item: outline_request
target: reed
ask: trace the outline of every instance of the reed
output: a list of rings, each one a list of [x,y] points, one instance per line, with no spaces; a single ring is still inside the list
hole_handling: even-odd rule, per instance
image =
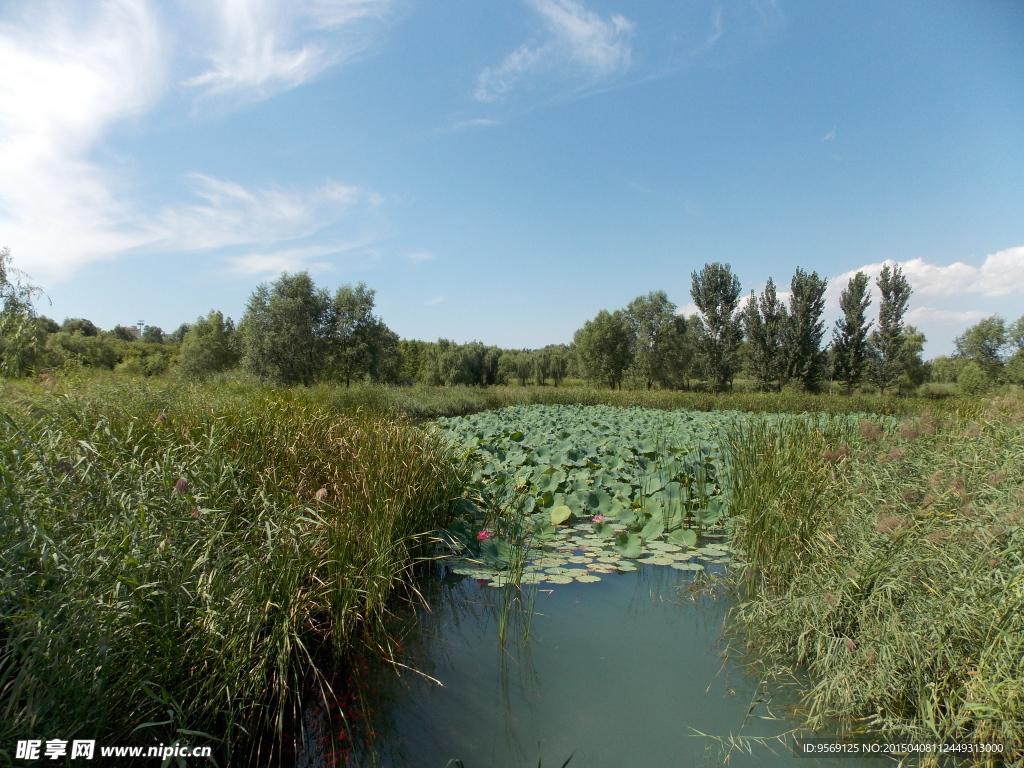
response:
[[[285,393],[222,391],[135,383],[92,386],[72,393],[27,393],[8,399],[0,431],[0,746],[25,738],[97,738],[103,743],[195,742],[204,733],[216,741],[221,764],[266,763],[290,729],[300,729],[304,695],[327,685],[328,665],[385,621],[389,601],[419,560],[433,555],[429,532],[442,526],[463,494],[467,469],[440,438],[401,419],[365,413],[342,415]]]
[[[735,505],[740,514],[732,538],[744,555],[734,578],[741,597],[733,613],[734,628],[760,660],[760,671],[778,680],[798,676],[807,725],[856,731],[900,733],[924,742],[949,741],[1000,744],[1003,754],[973,753],[968,764],[1024,766],[1024,421],[1024,404],[1006,397],[990,403],[976,418],[936,418],[928,414],[884,427],[866,420],[837,447],[807,424],[774,434],[754,427],[748,443],[738,431],[731,451],[747,482],[736,487]]]

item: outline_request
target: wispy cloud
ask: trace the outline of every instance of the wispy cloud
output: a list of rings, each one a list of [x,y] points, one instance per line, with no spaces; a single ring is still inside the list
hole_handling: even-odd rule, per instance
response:
[[[493,102],[530,77],[555,75],[559,80],[569,80],[575,89],[584,88],[612,77],[627,70],[631,63],[631,39],[634,29],[633,23],[625,17],[617,14],[604,19],[576,0],[526,0],[540,17],[542,28],[537,37],[508,54],[500,66],[486,68],[478,77],[475,97],[481,102]]]
[[[389,13],[393,0],[216,0],[196,6],[208,16],[213,15],[212,26],[216,31],[208,52],[202,56],[210,62],[206,70],[183,81],[183,85],[201,89],[206,97],[230,94],[249,99],[261,99],[308,81],[324,70],[364,50],[368,39],[364,27],[366,22],[381,19]]]
[[[371,241],[355,241],[351,242],[341,242],[324,245],[313,245],[255,251],[225,258],[226,269],[231,273],[246,276],[275,276],[285,271],[292,272],[307,270],[315,272],[329,270],[333,265],[331,260],[340,256],[361,250],[370,245]]]
[[[129,206],[120,201],[118,179],[91,160],[89,152],[114,122],[141,115],[155,103],[163,89],[168,47],[150,5],[143,0],[109,0],[83,5],[54,2],[26,2],[8,5],[0,30],[0,102],[0,226],[23,266],[47,274],[147,242],[153,235],[138,225]]]
[[[273,188],[247,188],[239,184],[200,174],[192,174],[193,192],[200,202],[167,207],[150,221],[150,228],[161,236],[155,246],[163,250],[205,250],[251,243],[274,243],[313,235],[335,222],[361,204],[372,208],[382,202],[378,195],[338,183],[331,183],[312,190],[291,191]]]
[[[368,214],[382,202],[374,193],[332,181],[311,189],[289,189],[271,185],[255,189],[200,173],[189,174],[192,199],[147,209],[131,201],[133,190],[122,174],[95,160],[111,128],[122,121],[143,118],[162,99],[175,58],[174,37],[187,37],[182,29],[169,28],[151,0],[102,0],[84,4],[71,0],[20,0],[0,7],[0,71],[8,74],[0,79],[0,228],[19,265],[40,281],[65,278],[84,264],[134,251],[203,250],[260,243],[280,258],[299,259],[293,241],[318,235],[348,217]],[[210,58],[218,63],[201,86],[209,93],[234,87],[263,95],[274,89],[294,85],[356,49],[354,38],[348,47],[339,43],[358,21],[382,16],[392,0],[221,0],[215,5],[223,20],[219,49]],[[322,247],[333,253],[346,246],[333,243]],[[321,42],[304,42],[311,34]],[[312,50],[323,43],[323,55]]]
[[[406,258],[411,261],[418,262],[433,260],[435,257],[433,253],[429,251],[419,251],[406,254]]]
[[[435,306],[440,304],[444,302],[447,298],[446,296],[440,295],[432,298],[425,302],[424,303],[425,306]]]
[[[834,140],[836,137],[836,128],[834,125],[831,130],[821,138],[821,142],[828,142]]]

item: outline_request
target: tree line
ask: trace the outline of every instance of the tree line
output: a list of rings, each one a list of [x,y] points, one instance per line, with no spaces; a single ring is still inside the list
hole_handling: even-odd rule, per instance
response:
[[[0,376],[16,376],[35,369],[59,367],[69,361],[139,375],[161,375],[173,369],[193,379],[239,368],[268,383],[308,385],[317,382],[486,386],[517,383],[559,386],[564,379],[583,379],[603,387],[727,390],[741,374],[764,392],[790,387],[813,393],[832,381],[848,392],[866,383],[883,392],[917,386],[925,380],[958,384],[963,392],[980,392],[997,382],[1024,383],[1024,316],[1011,324],[994,315],[967,329],[955,342],[956,353],[925,363],[920,359],[925,336],[904,321],[912,288],[899,267],[884,266],[875,283],[879,300],[877,317],[868,318],[873,299],[868,275],[858,271],[841,291],[841,315],[827,340],[824,320],[826,279],[798,268],[790,281],[788,301],[783,301],[772,278],[761,292],[741,297],[740,281],[728,264],[712,263],[692,273],[690,295],[698,312],[685,318],[662,290],[639,296],[621,310],[602,310],[575,333],[572,345],[557,344],[534,350],[510,350],[475,342],[402,340],[375,313],[375,292],[363,283],[342,286],[333,294],[316,285],[308,273],[285,274],[255,288],[238,325],[216,310],[167,334],[159,327],[100,329],[87,319],[70,318],[61,323],[35,313],[33,301],[40,295],[11,265],[7,249],[0,252]]]
[[[799,268],[791,280],[789,302],[782,302],[771,277],[760,295],[752,291],[743,304],[740,281],[728,264],[712,263],[692,273],[690,295],[698,312],[685,319],[662,290],[635,298],[623,311],[602,311],[575,334],[574,344],[581,373],[588,379],[615,388],[626,382],[635,386],[685,388],[691,379],[700,378],[716,391],[729,390],[738,374],[746,373],[761,391],[779,391],[788,385],[810,392],[819,391],[826,381],[837,381],[848,391],[865,380],[884,392],[901,382],[918,385],[924,379],[923,334],[903,322],[912,289],[899,267],[884,266],[876,284],[880,294],[878,322],[866,318],[871,301],[868,277],[859,271],[843,290],[839,303],[844,316],[835,325],[830,342],[826,342],[824,316],[827,279]]]

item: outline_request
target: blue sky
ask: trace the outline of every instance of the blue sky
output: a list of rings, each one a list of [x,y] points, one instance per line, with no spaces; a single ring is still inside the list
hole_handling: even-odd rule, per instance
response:
[[[908,319],[928,335],[927,356],[948,353],[956,334],[987,314],[1024,315],[1024,4],[1017,2],[648,2],[644,0],[206,0],[6,1],[0,7],[0,243],[49,295],[40,310],[56,318],[84,315],[103,327],[143,321],[169,330],[215,307],[238,319],[254,286],[287,270],[308,269],[327,288],[362,280],[377,291],[377,312],[403,338],[475,340],[516,348],[563,342],[599,310],[620,308],[641,293],[662,289],[683,309],[689,305],[690,273],[711,261],[730,262],[746,290],[760,290],[768,277],[785,286],[798,266],[830,278],[830,318],[849,274],[899,262],[915,287]]]

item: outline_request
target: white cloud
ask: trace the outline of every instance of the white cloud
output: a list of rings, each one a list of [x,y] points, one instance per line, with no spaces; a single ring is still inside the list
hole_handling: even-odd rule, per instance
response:
[[[568,76],[584,87],[607,79],[628,69],[631,63],[631,40],[634,24],[618,13],[605,20],[576,0],[527,0],[528,4],[541,16],[545,30],[538,40],[527,42],[509,54],[499,66],[486,69],[479,75],[475,95],[478,100],[485,102],[495,101],[529,76],[555,74],[561,77]]]
[[[113,125],[144,117],[163,96],[175,54],[172,39],[186,32],[166,28],[152,0],[102,0],[84,4],[71,0],[9,1],[0,11],[0,110],[0,228],[20,267],[38,280],[65,278],[82,265],[135,250],[198,250],[263,243],[281,258],[297,258],[295,251],[273,247],[321,232],[349,215],[368,212],[382,201],[375,194],[334,182],[312,189],[249,188],[199,173],[190,175],[195,200],[146,211],[130,202],[132,191],[122,176],[94,159]],[[315,64],[301,51],[313,48],[296,42],[300,33],[334,33],[359,20],[382,15],[391,0],[303,0],[290,4],[259,0],[221,0],[219,7],[225,20],[222,44],[213,58],[236,75],[207,78],[208,91],[236,86],[261,92],[294,84],[354,49],[337,45]],[[320,40],[338,43],[339,37]],[[335,253],[343,246],[329,245]]]
[[[976,323],[992,313],[975,310],[946,310],[929,307],[919,307],[907,312],[906,317],[906,322],[913,325],[934,324],[954,325],[959,328]]]
[[[329,67],[350,58],[365,48],[367,40],[362,22],[384,18],[391,8],[391,0],[219,0],[207,1],[195,5],[207,16],[216,15],[212,26],[217,30],[210,51],[203,56],[209,60],[209,66],[204,72],[184,80],[183,86],[202,88],[206,96],[230,93],[253,99],[265,98],[276,92],[300,85]]]
[[[898,264],[912,286],[915,294],[921,296],[950,296],[962,294],[978,294],[989,297],[1017,294],[1024,296],[1024,245],[1002,250],[987,256],[981,266],[977,267],[961,262],[943,266],[928,262],[921,258],[898,262],[890,260],[861,267],[834,278],[833,282],[841,281],[843,286],[858,271],[866,272],[872,279],[876,278],[884,264]]]
[[[322,271],[331,268],[331,263],[325,258],[334,257],[363,248],[371,243],[367,241],[356,241],[345,243],[336,243],[325,245],[302,246],[253,252],[226,258],[228,272],[248,276],[275,276],[283,272],[295,272],[303,270]]]
[[[410,253],[405,256],[410,260],[416,262],[421,262],[435,259],[434,253],[427,251],[419,251]]]
[[[52,2],[23,3],[8,7],[8,16],[0,24],[0,114],[0,225],[19,262],[27,269],[53,273],[70,264],[78,264],[147,242],[152,236],[136,224],[130,208],[118,200],[117,178],[90,160],[88,152],[114,122],[142,114],[158,99],[163,87],[167,55],[166,41],[146,0],[109,0],[84,5]]]
[[[202,203],[169,207],[153,218],[150,227],[161,236],[156,246],[162,250],[203,250],[235,245],[257,243],[271,243],[313,235],[349,212],[358,204],[363,203],[372,207],[380,202],[379,196],[342,184],[332,183],[316,189],[293,192],[270,188],[250,189],[235,183],[200,174],[192,174],[195,195],[202,199]]]
[[[826,134],[822,137],[821,141],[826,142],[834,140],[836,137],[836,128],[835,126]]]
[[[444,302],[447,298],[446,296],[440,295],[432,298],[424,303],[424,305],[429,306],[435,306],[440,304]]]

